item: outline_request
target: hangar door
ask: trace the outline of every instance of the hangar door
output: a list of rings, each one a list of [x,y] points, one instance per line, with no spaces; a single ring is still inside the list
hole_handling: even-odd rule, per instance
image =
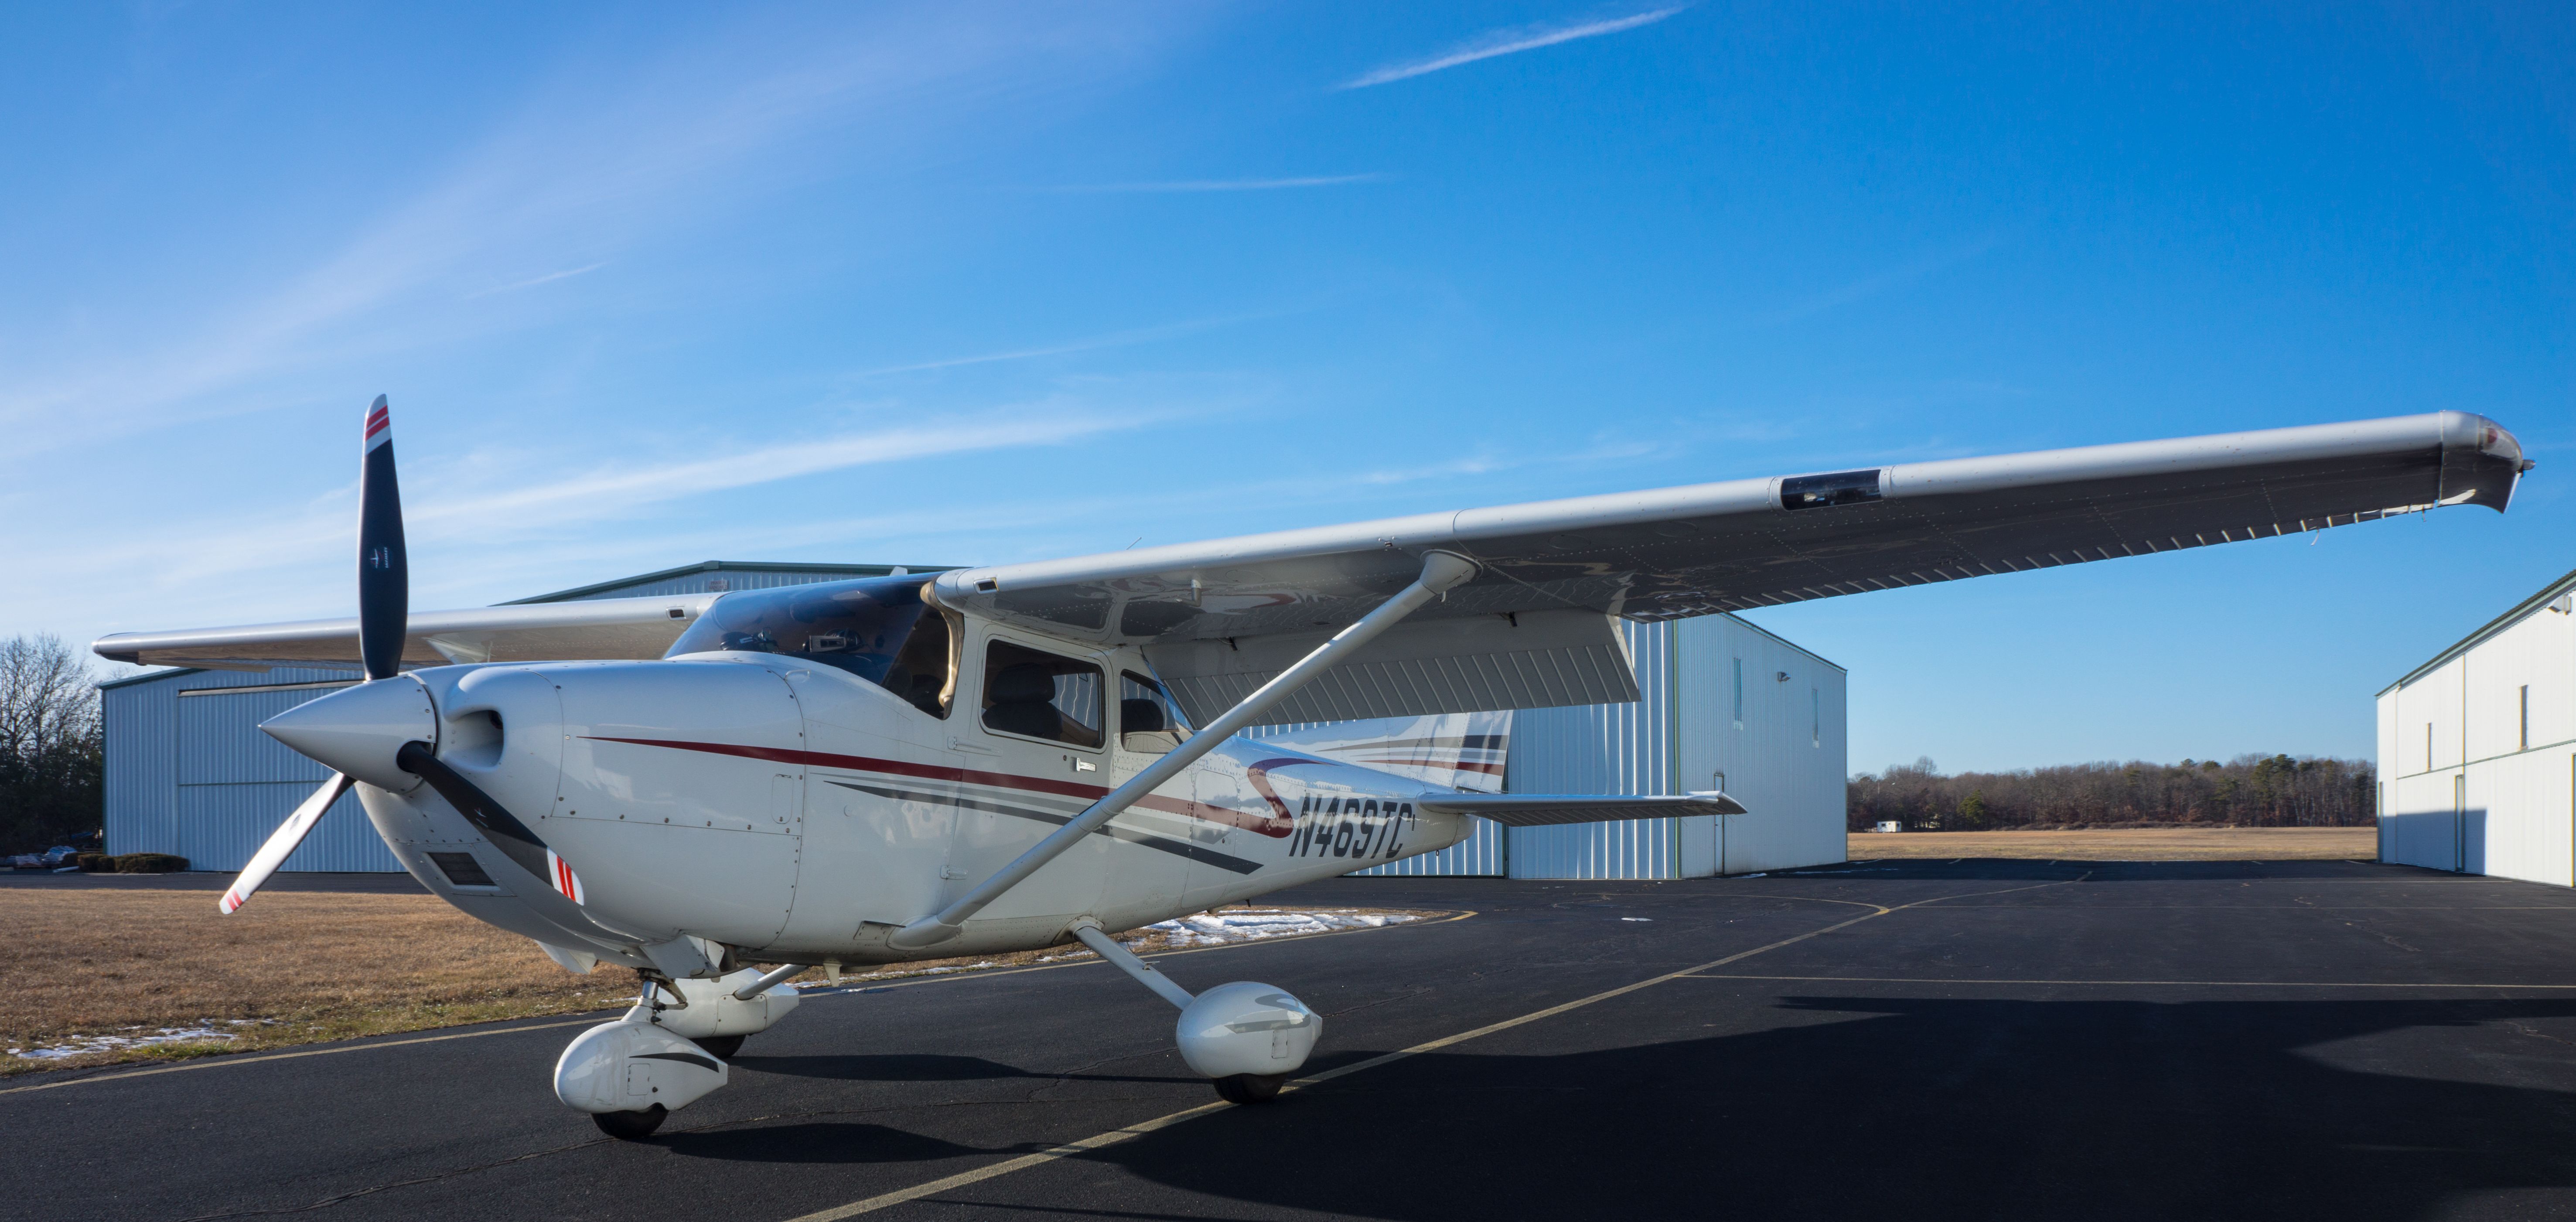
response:
[[[232,871],[241,869],[278,824],[330,774],[326,768],[288,749],[257,729],[260,722],[344,685],[333,683],[243,691],[214,686],[177,692],[176,850],[196,870]],[[402,868],[375,833],[353,793],[342,797],[283,866],[284,870],[399,872]]]

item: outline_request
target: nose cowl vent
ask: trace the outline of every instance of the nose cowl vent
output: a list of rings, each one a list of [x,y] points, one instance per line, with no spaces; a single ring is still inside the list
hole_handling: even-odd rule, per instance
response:
[[[488,770],[499,767],[507,741],[506,725],[500,712],[486,708],[466,710],[452,714],[445,720],[439,755],[454,767]]]

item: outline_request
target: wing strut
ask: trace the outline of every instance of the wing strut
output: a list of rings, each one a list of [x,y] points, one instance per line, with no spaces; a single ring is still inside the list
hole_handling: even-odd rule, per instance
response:
[[[1265,711],[1423,605],[1476,575],[1477,564],[1451,552],[1425,552],[1420,576],[1406,588],[1328,640],[1202,728],[1194,736],[1091,805],[1086,810],[942,910],[909,923],[888,938],[891,947],[916,950],[954,938],[977,912],[1116,816],[1137,800],[1172,778],[1259,717]]]

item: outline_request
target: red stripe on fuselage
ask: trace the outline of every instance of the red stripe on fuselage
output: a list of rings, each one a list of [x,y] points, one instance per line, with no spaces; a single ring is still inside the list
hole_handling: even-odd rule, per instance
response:
[[[1094,800],[1111,792],[1106,787],[963,768],[804,750],[717,743],[596,736],[584,736],[594,740],[686,750],[783,763],[879,772],[925,779],[970,783]],[[1148,793],[1135,803],[1140,807],[1250,830],[1270,838],[1285,838],[1294,831],[1294,819],[1272,817]]]

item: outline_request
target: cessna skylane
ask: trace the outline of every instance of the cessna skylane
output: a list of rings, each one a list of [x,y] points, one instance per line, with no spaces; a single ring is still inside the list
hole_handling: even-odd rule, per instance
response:
[[[1640,688],[1617,626],[2337,527],[2458,504],[2504,509],[2530,461],[2497,423],[2460,412],[1756,479],[1439,513],[1064,559],[756,590],[412,613],[388,409],[380,396],[364,416],[357,618],[104,637],[95,652],[125,662],[219,668],[352,665],[365,679],[274,717],[262,729],[333,772],[260,849],[219,903],[238,912],[347,789],[411,875],[465,913],[531,939],[570,972],[623,964],[645,981],[633,1009],[576,1037],[554,1069],[557,1095],[613,1135],[635,1139],[726,1081],[733,1051],[794,1009],[800,971],[1083,944],[1179,1009],[1177,1050],[1228,1101],[1266,1101],[1302,1067],[1323,1031],[1321,1018],[1284,988],[1238,981],[1192,995],[1120,945],[1118,932],[1459,843],[1478,817],[1513,826],[1745,812],[1723,792],[1622,796],[1489,793],[1494,751],[1453,734],[1361,744],[1238,737],[1247,727],[1635,701]]]

